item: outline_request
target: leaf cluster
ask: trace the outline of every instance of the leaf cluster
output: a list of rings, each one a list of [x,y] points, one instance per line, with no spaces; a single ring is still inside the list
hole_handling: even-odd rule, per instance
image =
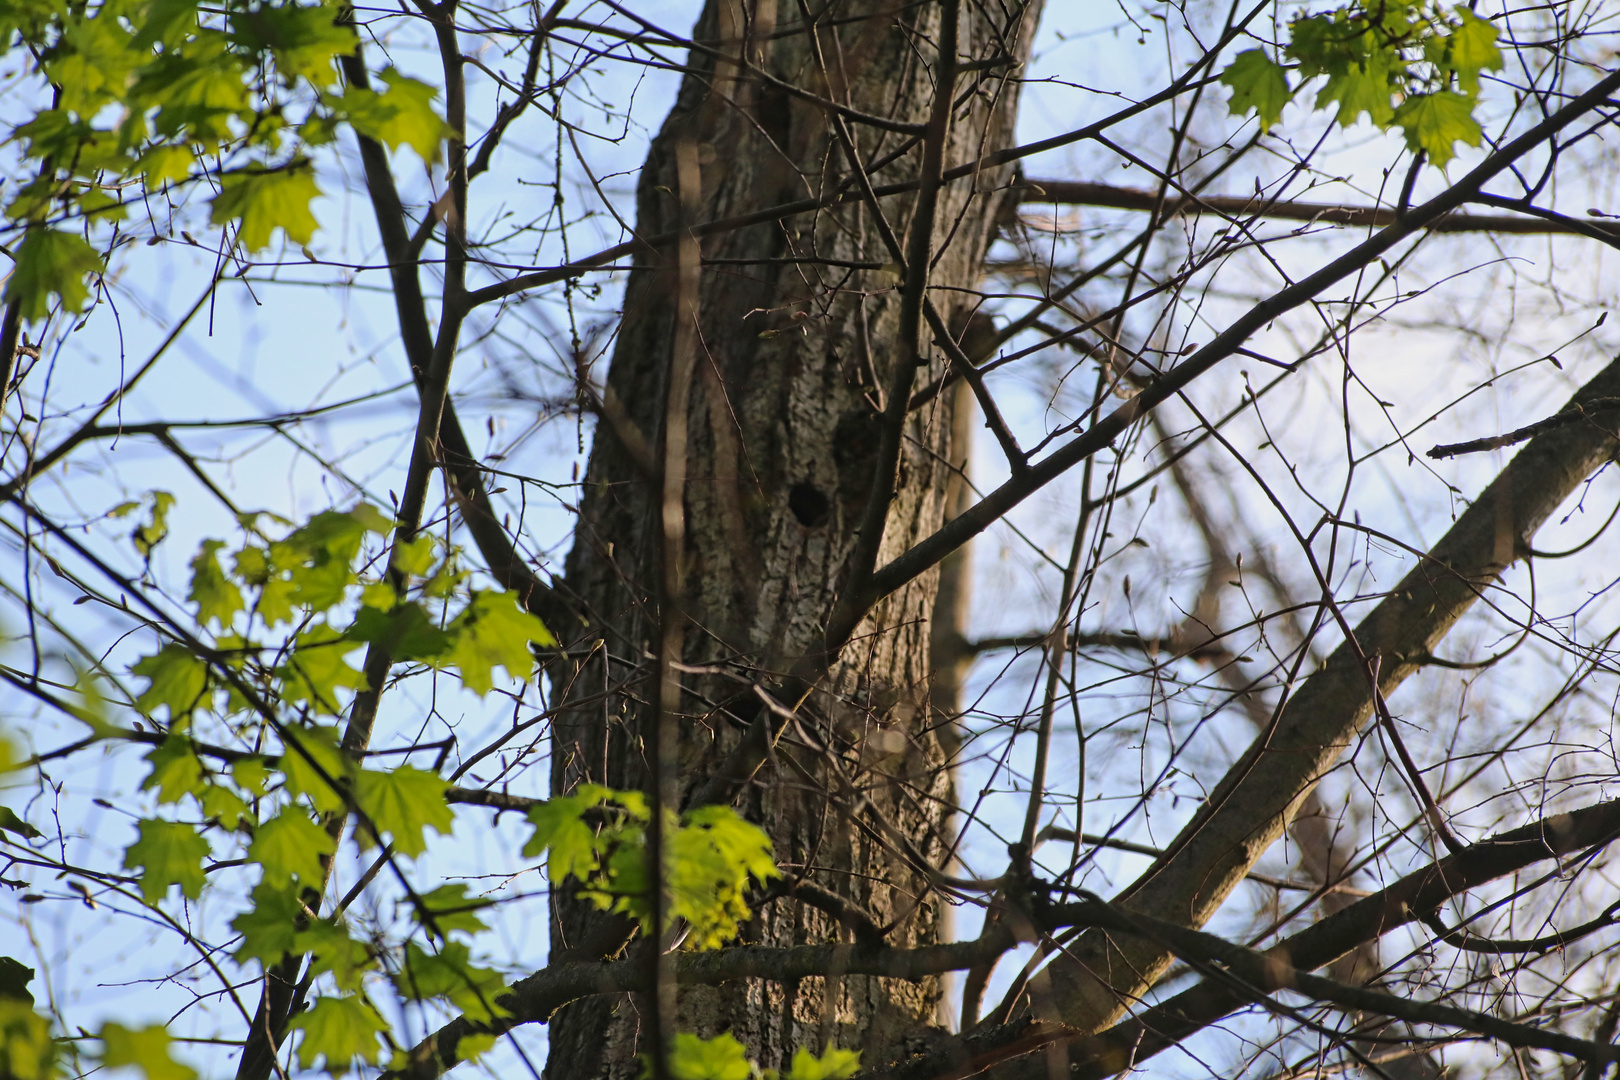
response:
[[[318,227],[313,205],[321,194],[314,158],[346,126],[391,148],[409,147],[426,162],[438,159],[447,128],[433,107],[437,90],[390,67],[382,70],[378,88],[343,80],[338,62],[357,53],[359,40],[346,9],[337,4],[239,0],[201,6],[196,0],[104,0],[88,4],[54,0],[10,0],[0,6],[0,38],[15,56],[31,57],[29,73],[51,106],[35,111],[10,132],[33,176],[5,205],[16,263],[3,291],[29,321],[45,319],[55,305],[70,315],[85,308],[110,253],[97,248],[96,224],[119,221],[151,193],[164,192],[172,206],[199,184],[209,193],[211,223],[226,228],[230,245],[251,253],[269,246],[277,229],[293,244],[308,245]]]
[[[188,590],[195,624],[129,665],[145,684],[128,704],[158,733],[143,756],[149,770],[141,784],[159,811],[139,819],[122,859],[142,900],[157,908],[176,887],[187,902],[203,898],[219,869],[240,865],[257,880],[233,920],[235,961],[270,968],[292,954],[312,957],[306,973],[330,990],[294,1019],[300,1064],[342,1073],[358,1061],[377,1064],[396,1050],[389,1024],[369,1000],[368,985],[385,985],[407,1002],[432,1002],[487,1021],[499,1015],[504,976],[474,962],[468,938],[487,929],[480,912],[490,904],[453,881],[411,897],[412,913],[428,940],[393,944],[359,931],[340,915],[318,916],[318,898],[348,819],[360,848],[387,843],[387,859],[414,858],[425,853],[429,834],[448,835],[456,821],[440,774],[408,764],[374,766],[344,749],[335,719],[368,684],[354,660],[363,649],[382,647],[398,660],[453,674],[477,694],[494,689],[496,668],[521,681],[534,676],[534,648],[555,643],[546,628],[508,593],[472,589],[456,555],[425,535],[393,544],[387,567],[374,572],[395,522],[365,503],[317,514],[299,526],[264,515],[244,516],[240,541],[204,540],[191,560]],[[3,1076],[58,1076],[58,1043],[31,1003],[14,994],[0,1009],[7,1048]],[[103,1062],[142,1066],[154,1080],[189,1080],[193,1073],[169,1059],[164,1029],[107,1026]],[[157,492],[114,509],[117,518],[147,512],[130,539],[144,560],[166,539],[171,496]],[[92,679],[80,687],[85,706],[74,711],[100,740],[132,739],[134,732],[111,721],[107,696]],[[0,828],[26,840],[41,834],[15,812],[0,807]],[[9,769],[15,754],[6,742],[0,766]]]
[[[745,1048],[731,1035],[723,1034],[710,1040],[685,1032],[674,1035],[669,1058],[669,1071],[676,1080],[847,1080],[859,1071],[861,1055],[859,1051],[844,1050],[830,1045],[818,1056],[802,1045],[796,1051],[786,1074],[773,1069],[762,1069],[746,1056]],[[650,1063],[643,1056],[643,1078],[651,1074]]]
[[[534,830],[522,853],[528,857],[546,856],[548,877],[555,888],[575,880],[580,895],[603,909],[627,914],[638,920],[646,933],[651,931],[652,911],[645,833],[652,816],[642,793],[617,791],[596,785],[582,785],[571,795],[558,797],[531,808],[527,814]],[[689,928],[685,946],[695,949],[717,948],[733,938],[749,915],[745,897],[752,885],[778,876],[768,836],[729,807],[705,806],[679,816],[667,809],[665,829],[668,862],[665,871],[672,920],[683,920]]]
[[[497,667],[519,680],[533,676],[535,647],[555,644],[545,626],[507,594],[472,588],[455,555],[426,536],[395,542],[384,567],[382,544],[396,524],[374,506],[318,513],[299,526],[263,515],[244,516],[240,541],[204,540],[189,563],[194,630],[173,636],[129,667],[145,684],[129,704],[159,732],[143,756],[149,769],[142,783],[160,812],[138,820],[123,859],[147,905],[162,906],[176,887],[187,902],[203,898],[218,868],[241,865],[253,876],[250,895],[231,921],[234,960],[270,969],[288,956],[309,956],[308,978],[321,980],[313,1003],[293,1018],[299,1065],[339,1074],[359,1063],[379,1065],[401,1050],[370,994],[383,985],[405,1002],[436,1002],[481,1023],[503,1016],[504,976],[475,962],[470,939],[485,930],[486,901],[454,881],[411,896],[412,915],[426,935],[394,944],[359,929],[342,914],[321,915],[319,899],[346,820],[354,818],[360,847],[387,842],[389,858],[416,858],[426,850],[429,833],[450,834],[456,821],[438,772],[406,764],[376,768],[346,751],[334,722],[368,686],[354,658],[362,649],[381,648],[396,661],[455,674],[474,693],[492,691]],[[641,793],[587,786],[532,808],[525,857],[544,857],[552,885],[574,884],[590,901],[650,925],[653,909],[645,839],[652,812]],[[734,938],[748,914],[747,891],[777,874],[768,837],[727,807],[704,807],[680,816],[666,810],[666,879],[673,920],[687,927],[687,948],[715,948]],[[103,1033],[106,1064],[137,1064],[156,1080],[190,1080],[190,1070],[172,1061],[162,1029],[127,1030],[110,1025]],[[57,1076],[57,1043],[31,1006],[6,1012],[14,1075]],[[120,517],[148,511],[130,539],[144,559],[165,540],[172,497],[157,491],[115,510]],[[855,1058],[835,1050],[819,1058],[801,1050],[791,1080],[837,1080],[853,1071]],[[82,716],[100,740],[130,737],[108,718],[107,698],[89,681]],[[714,1075],[725,1046],[682,1036],[691,1076]],[[8,810],[0,826],[26,838],[38,833]],[[486,1046],[474,1039],[457,1053],[470,1056]],[[204,742],[207,731],[236,747]]]
[[[1336,121],[1345,128],[1366,117],[1380,129],[1400,128],[1411,150],[1424,152],[1433,163],[1443,167],[1454,156],[1456,143],[1479,147],[1483,130],[1474,115],[1480,93],[1482,72],[1503,68],[1496,27],[1465,6],[1447,7],[1429,0],[1389,0],[1376,6],[1350,5],[1324,13],[1299,15],[1289,26],[1289,40],[1282,51],[1301,81],[1291,84],[1288,69],[1263,48],[1240,52],[1219,78],[1233,90],[1229,108],[1235,115],[1253,111],[1265,129],[1279,122],[1284,108],[1309,82],[1320,81],[1313,108],[1337,107]]]

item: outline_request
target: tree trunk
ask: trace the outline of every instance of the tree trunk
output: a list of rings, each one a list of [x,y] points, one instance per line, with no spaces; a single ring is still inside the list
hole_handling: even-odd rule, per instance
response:
[[[734,713],[759,708],[750,684],[768,687],[818,646],[843,583],[872,485],[891,358],[907,353],[896,340],[901,302],[890,255],[869,204],[852,200],[824,211],[705,238],[687,426],[682,662],[710,673],[685,676],[679,753],[683,792],[707,773],[741,734]],[[802,881],[860,905],[897,945],[937,940],[943,911],[905,846],[939,865],[949,849],[946,753],[928,694],[930,622],[938,576],[930,574],[879,604],[776,747],[773,759],[738,800],[741,811],[769,832],[788,887]],[[930,117],[941,5],[829,4],[806,33],[804,10],[770,0],[709,0],[693,37],[725,55],[695,47],[677,101],[651,149],[638,186],[638,234],[649,237],[681,224],[677,146],[690,139],[701,168],[700,220],[857,187],[827,109],[786,85],[857,112],[920,125]],[[674,255],[647,251],[632,270],[565,583],[594,630],[566,671],[555,670],[554,793],[588,782],[644,789],[640,745],[657,708],[652,656],[659,640],[660,493],[640,447],[659,446],[673,357]],[[786,1067],[795,1048],[833,1040],[879,1062],[935,1024],[939,984],[837,976],[786,987],[754,981],[684,992],[676,1027],[706,1036],[730,1030],[763,1067]],[[1036,14],[1031,5],[962,8],[957,54],[965,60],[1007,55],[1012,62],[959,77],[946,166],[1001,148],[1012,133],[1015,73]],[[959,447],[949,394],[909,416],[879,562],[941,524]],[[935,221],[930,295],[946,318],[965,316],[961,291],[975,286],[1005,192],[1006,176],[990,173],[943,189]],[[564,1008],[551,1023],[549,1078],[637,1076],[639,996],[591,998]],[[849,940],[850,929],[819,908],[790,896],[757,905],[742,940],[772,945]],[[876,184],[917,178],[921,138],[845,120]],[[553,899],[553,959],[597,951],[617,937],[595,910],[561,894]],[[905,237],[916,200],[909,194],[880,204],[894,233]],[[921,341],[918,382],[944,371],[940,351]]]

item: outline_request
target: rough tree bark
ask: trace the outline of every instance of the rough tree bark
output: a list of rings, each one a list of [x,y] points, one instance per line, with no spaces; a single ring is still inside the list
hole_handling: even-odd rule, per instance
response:
[[[891,255],[870,204],[860,203],[705,239],[690,392],[682,606],[687,674],[679,745],[683,791],[739,739],[736,714],[760,707],[738,675],[769,686],[821,643],[830,611],[845,582],[871,492],[890,369],[910,352],[897,340],[902,302]],[[934,95],[942,4],[895,5],[861,0],[821,7],[812,32],[801,33],[810,8],[769,0],[709,0],[695,29],[690,70],[639,178],[637,233],[651,236],[680,224],[679,145],[691,143],[701,168],[700,217],[715,219],[852,184],[851,145],[877,182],[916,178]],[[771,762],[737,804],[769,832],[788,887],[802,882],[860,905],[900,945],[939,938],[943,913],[904,847],[941,862],[949,845],[943,719],[929,709],[930,621],[938,574],[927,574],[878,605],[800,713],[804,730],[786,732]],[[644,788],[641,750],[657,697],[650,658],[659,638],[659,483],[644,448],[659,445],[672,364],[674,255],[649,251],[636,260],[606,387],[565,585],[593,630],[558,674],[552,786],[560,794],[585,781]],[[765,1067],[785,1067],[794,1047],[833,1040],[884,1061],[936,1022],[939,980],[914,983],[851,975],[782,986],[756,981],[683,991],[678,1027],[707,1036],[730,1030]],[[992,62],[959,75],[946,167],[1007,145],[1013,127],[1016,73],[1039,5],[961,5],[957,57]],[[908,418],[880,556],[886,559],[940,525],[962,452],[948,394]],[[934,220],[930,296],[945,318],[967,324],[961,290],[976,285],[1010,177],[994,171],[941,190]],[[626,994],[574,1002],[551,1021],[550,1078],[636,1076],[641,1001]],[[742,940],[772,945],[849,940],[851,930],[821,907],[790,896],[759,906]],[[553,959],[599,954],[623,939],[593,908],[560,894],[553,901]],[[880,204],[892,233],[904,239],[919,200],[910,196]],[[925,327],[919,346],[919,380],[944,369]]]

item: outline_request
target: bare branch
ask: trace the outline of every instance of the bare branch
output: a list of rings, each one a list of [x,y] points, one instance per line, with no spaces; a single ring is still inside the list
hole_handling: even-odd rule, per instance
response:
[[[1264,218],[1383,229],[1400,222],[1401,214],[1395,207],[1361,206],[1271,198],[1259,193],[1253,197],[1198,195],[1164,200],[1160,214],[1165,220],[1183,214],[1210,213],[1233,218]],[[1455,209],[1434,219],[1426,228],[1436,233],[1486,233],[1500,235],[1535,235],[1565,233],[1588,235],[1593,231],[1613,239],[1620,239],[1620,225],[1604,221],[1572,223],[1556,219],[1529,216],[1469,214]],[[1088,181],[1026,179],[1020,198],[1024,204],[1082,205],[1152,212],[1161,205],[1155,192]]]

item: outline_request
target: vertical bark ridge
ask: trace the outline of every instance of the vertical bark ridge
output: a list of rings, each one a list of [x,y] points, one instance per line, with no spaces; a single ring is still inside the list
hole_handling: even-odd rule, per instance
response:
[[[688,421],[684,662],[721,673],[687,676],[680,758],[684,785],[700,780],[742,734],[727,708],[755,682],[766,687],[819,644],[841,588],[867,498],[900,306],[893,274],[854,266],[889,263],[869,205],[852,205],[704,239],[697,362]],[[867,817],[875,813],[936,862],[947,847],[948,753],[929,714],[930,636],[938,575],[929,573],[880,603],[800,713],[805,739],[788,730],[771,764],[737,800],[741,811],[768,831],[788,883],[800,878],[860,904],[901,945],[937,941],[943,913],[926,880]],[[638,232],[660,233],[675,225],[674,144],[684,138],[698,144],[704,218],[717,218],[780,201],[826,194],[843,181],[843,159],[821,106],[783,90],[774,78],[867,114],[919,125],[929,116],[938,3],[899,8],[869,0],[832,4],[816,28],[824,72],[807,33],[774,33],[806,15],[784,0],[710,0],[693,36],[749,61],[747,68],[697,48],[673,108],[652,146],[638,186]],[[556,794],[588,781],[629,789],[644,786],[639,746],[650,712],[649,652],[657,636],[657,487],[603,423],[598,426],[565,584],[605,627],[601,645],[574,676],[559,680],[552,781]],[[801,1044],[819,1050],[824,1033],[877,1061],[901,1052],[936,1020],[941,984],[850,975],[783,986],[754,981],[683,991],[678,1027],[706,1036],[729,1030],[764,1067],[784,1067]],[[657,445],[670,361],[672,269],[650,252],[633,269],[607,385],[648,445]],[[945,517],[960,439],[949,398],[908,418],[899,478],[889,510],[880,562],[932,532]],[[548,1077],[629,1077],[638,1074],[638,999],[632,995],[577,1001],[553,1019]],[[976,285],[1009,179],[994,171],[941,190],[932,285],[960,289]],[[961,81],[946,166],[1009,144],[1017,65],[972,73],[983,94]],[[822,910],[787,897],[758,907],[743,940],[773,945],[847,940],[848,932]],[[1008,40],[1026,49],[1036,5],[993,10],[963,5],[959,57],[994,57]],[[553,899],[554,957],[591,952],[623,938],[593,909],[562,894]],[[862,154],[871,162],[906,144],[907,134],[855,126]],[[873,173],[879,183],[915,177],[921,154],[915,149]],[[910,198],[882,204],[891,228],[907,228]],[[921,342],[933,376],[944,370],[936,350]],[[615,690],[606,706],[584,700],[605,685]],[[947,309],[959,293],[939,291],[934,301]],[[853,782],[869,810],[844,796]]]

